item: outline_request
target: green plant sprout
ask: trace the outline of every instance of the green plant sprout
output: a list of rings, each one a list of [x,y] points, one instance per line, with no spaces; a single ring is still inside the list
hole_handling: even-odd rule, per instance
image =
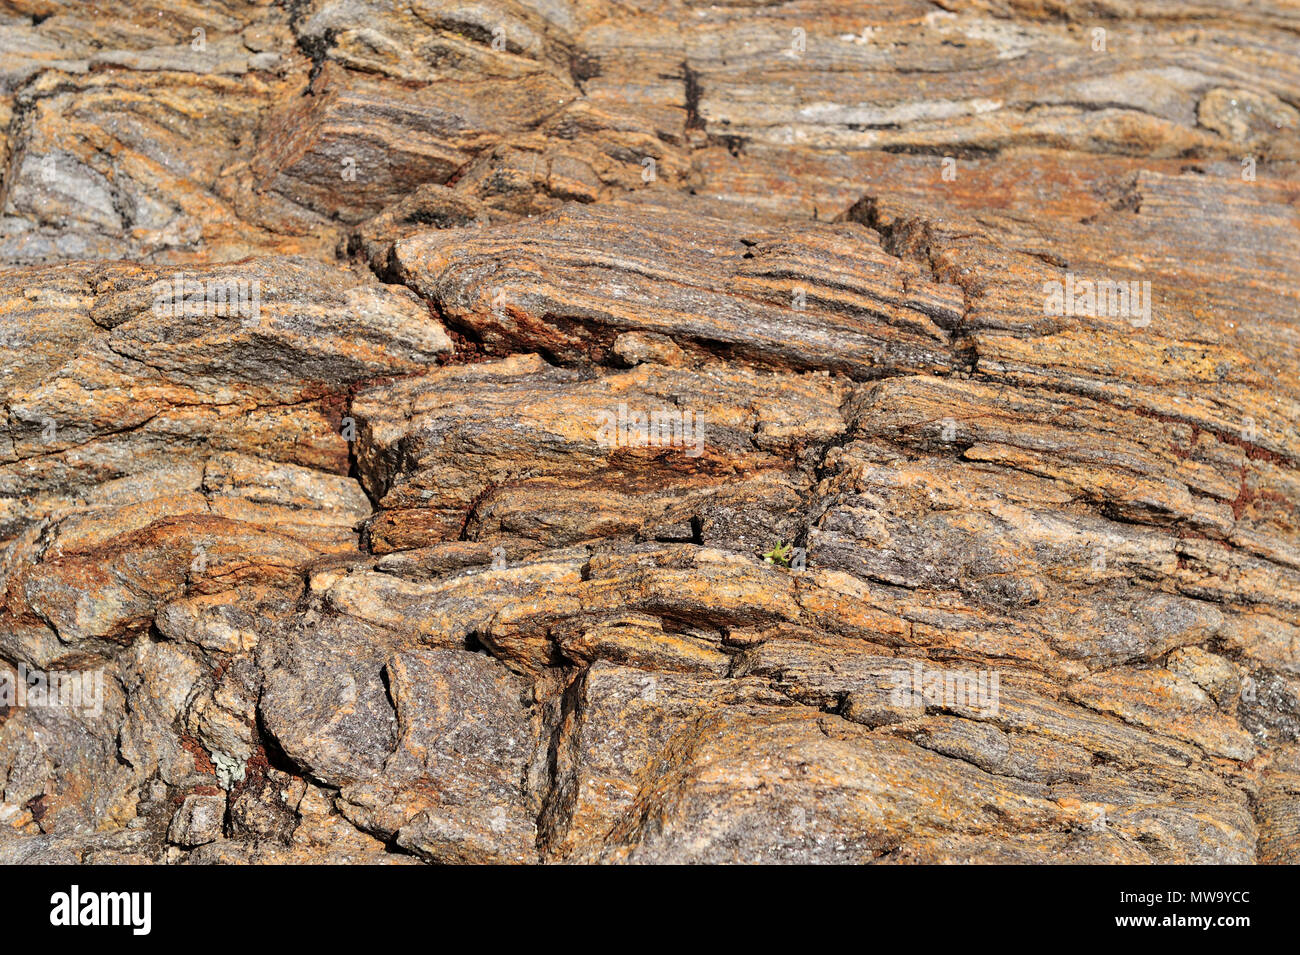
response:
[[[768,563],[784,567],[790,567],[793,545],[780,542],[770,550],[763,554],[763,559]]]

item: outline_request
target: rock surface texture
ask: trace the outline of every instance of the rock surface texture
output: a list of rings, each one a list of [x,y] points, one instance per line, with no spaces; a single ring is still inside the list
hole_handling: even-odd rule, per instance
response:
[[[1298,862],[1300,850],[1300,8],[1294,0],[883,0],[481,0],[0,1],[0,861],[109,863]]]

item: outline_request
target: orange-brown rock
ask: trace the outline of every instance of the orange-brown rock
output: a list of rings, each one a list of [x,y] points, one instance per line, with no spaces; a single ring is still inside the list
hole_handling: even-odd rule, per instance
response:
[[[789,0],[773,3],[318,0],[87,4],[66,0],[0,0],[0,861],[166,863],[1286,863],[1300,861],[1300,278],[1300,18],[1289,4],[1215,0],[1072,6],[1015,0]]]

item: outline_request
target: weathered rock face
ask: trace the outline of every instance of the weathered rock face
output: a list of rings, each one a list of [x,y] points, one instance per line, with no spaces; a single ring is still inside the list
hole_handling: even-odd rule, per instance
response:
[[[88,5],[72,0],[0,0],[0,823],[0,860],[96,862],[1300,862],[1300,15],[1286,5],[1233,2],[1097,4],[802,0],[767,5],[605,0],[398,3],[385,0]]]

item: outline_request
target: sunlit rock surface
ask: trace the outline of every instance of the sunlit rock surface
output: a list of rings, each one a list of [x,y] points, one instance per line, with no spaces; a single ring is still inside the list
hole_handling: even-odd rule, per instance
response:
[[[1292,4],[1216,0],[1067,7],[1033,2],[794,0],[766,5],[597,0],[185,2],[0,1],[0,861],[89,863],[1300,862],[1300,14]]]

